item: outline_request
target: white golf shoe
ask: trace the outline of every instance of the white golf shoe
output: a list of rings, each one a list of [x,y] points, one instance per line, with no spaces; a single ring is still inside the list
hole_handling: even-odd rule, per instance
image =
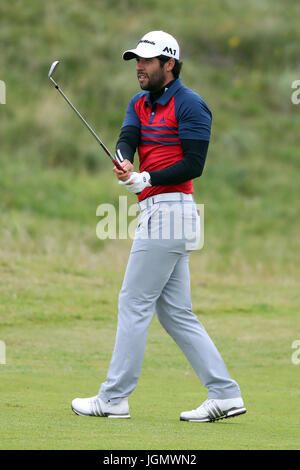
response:
[[[201,404],[197,409],[189,411],[183,412],[180,415],[180,420],[184,421],[197,422],[212,422],[226,418],[230,418],[246,413],[246,409],[244,405],[243,401],[241,397],[237,398],[231,399],[208,399]]]
[[[71,407],[74,412],[78,415],[83,416],[91,416],[113,418],[130,418],[128,400],[128,398],[124,398],[117,404],[105,403],[102,399],[97,396],[87,398],[77,398],[72,401]]]

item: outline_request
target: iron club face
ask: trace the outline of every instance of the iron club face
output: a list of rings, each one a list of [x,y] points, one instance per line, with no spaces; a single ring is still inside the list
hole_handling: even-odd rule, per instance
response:
[[[57,61],[54,61],[51,66],[49,70],[48,77],[51,78],[52,76],[52,75],[59,64],[59,63],[58,59]]]

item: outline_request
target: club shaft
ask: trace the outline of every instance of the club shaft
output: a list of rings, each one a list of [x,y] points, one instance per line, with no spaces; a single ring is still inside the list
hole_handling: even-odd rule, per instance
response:
[[[80,113],[71,102],[58,85],[52,77],[49,77],[55,86],[55,87],[59,92],[72,109],[73,109],[78,116],[86,126],[105,152],[111,159],[112,161],[118,169],[124,172],[124,171],[122,167],[117,160],[110,152],[101,140],[87,122]]]

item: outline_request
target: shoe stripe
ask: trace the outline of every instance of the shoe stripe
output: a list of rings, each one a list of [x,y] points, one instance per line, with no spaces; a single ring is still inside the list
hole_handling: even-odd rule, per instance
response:
[[[219,414],[218,416],[218,412],[214,403],[210,403],[210,409],[212,414],[214,418],[218,418]]]
[[[101,407],[100,400],[96,399],[95,401],[96,401],[97,410],[98,412],[98,416],[103,416],[102,410]]]
[[[219,417],[224,416],[224,413],[219,407],[216,403],[214,403],[215,408],[216,408],[218,418]]]
[[[211,420],[214,421],[224,416],[224,413],[215,402],[211,401],[212,402],[207,403],[205,408]]]
[[[92,403],[93,413],[95,416],[99,416],[98,415],[97,403],[96,400],[93,400]]]
[[[214,413],[211,409],[208,411],[209,416],[212,421],[215,421],[217,419],[217,415],[216,417]]]
[[[91,402],[91,410],[93,415],[96,416],[97,416],[97,412],[95,402],[93,399]]]
[[[94,416],[103,416],[100,403],[98,399],[97,398],[91,401],[92,408],[92,412]]]
[[[206,403],[205,405],[205,409],[207,413],[209,418],[213,421],[215,420],[215,412],[211,406],[211,403]]]

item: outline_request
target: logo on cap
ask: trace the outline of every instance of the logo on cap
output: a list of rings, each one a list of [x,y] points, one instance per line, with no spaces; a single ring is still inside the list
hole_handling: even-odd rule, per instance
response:
[[[146,43],[150,44],[155,45],[155,42],[147,40],[141,40],[137,43],[139,44],[142,43]]]
[[[166,52],[173,55],[176,55],[176,49],[172,49],[172,48],[166,46],[163,50],[163,52]]]

